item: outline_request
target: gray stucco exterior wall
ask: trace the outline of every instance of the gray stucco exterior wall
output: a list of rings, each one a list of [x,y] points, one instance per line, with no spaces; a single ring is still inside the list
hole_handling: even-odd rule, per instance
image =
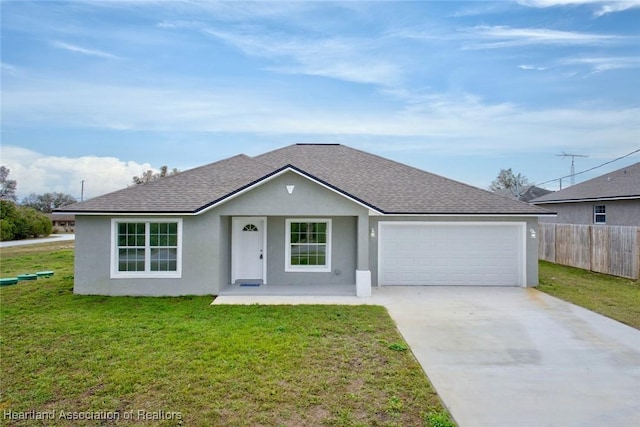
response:
[[[474,221],[526,222],[526,284],[531,287],[538,284],[538,241],[530,237],[529,229],[538,234],[538,217],[509,217],[441,216],[415,217],[370,215],[369,209],[352,200],[294,172],[287,172],[199,215],[177,217],[183,220],[182,253],[182,278],[111,278],[111,216],[76,215],[75,292],[79,294],[172,296],[183,295],[216,295],[231,282],[233,218],[244,216],[267,218],[267,282],[275,284],[291,284],[356,285],[358,272],[371,273],[372,286],[378,286],[378,238],[371,236],[370,229],[378,230],[379,221]],[[319,218],[332,220],[332,267],[330,272],[285,272],[285,252],[286,220],[294,218]],[[140,216],[135,219],[153,219],[153,216]]]
[[[217,267],[214,262],[217,245],[213,244],[211,238],[215,232],[216,227],[211,217],[187,217],[183,219],[182,278],[111,278],[111,217],[86,216],[78,215],[76,219],[75,266],[74,292],[80,294],[155,296],[204,295],[213,293],[211,276],[215,274]],[[153,219],[153,217],[136,217],[135,220]]]
[[[358,245],[358,228],[368,229],[368,210],[343,196],[338,194],[294,173],[287,173],[198,216],[173,217],[183,219],[182,255],[182,278],[111,278],[111,216],[77,215],[77,226],[74,292],[81,294],[159,296],[196,295],[218,294],[231,280],[232,234],[232,218],[236,216],[267,216],[268,226],[267,281],[278,284],[302,283],[315,284],[355,284],[355,269],[361,266],[368,267],[368,244]],[[285,222],[287,218],[326,218],[332,220],[332,271],[328,273],[299,273],[285,272]],[[153,220],[154,216],[135,216],[135,220]],[[292,195],[287,192],[286,185],[295,185]],[[173,218],[163,216],[155,218]]]
[[[615,200],[592,202],[556,203],[552,204],[541,204],[538,206],[557,212],[557,217],[542,217],[539,222],[566,224],[581,224],[585,225],[594,224],[594,205],[602,205],[606,206],[606,225],[635,226],[640,226],[640,199],[635,200]]]
[[[267,282],[274,284],[291,284],[295,283],[355,285],[355,270],[361,266],[368,267],[368,244],[358,245],[357,228],[368,228],[368,209],[331,190],[293,172],[288,172],[270,181],[251,191],[241,195],[213,210],[209,215],[220,217],[223,223],[230,225],[233,217],[246,216],[267,217]],[[319,218],[332,220],[332,271],[328,273],[316,273],[285,272],[285,221],[294,218]],[[231,274],[228,268],[215,286],[217,292],[230,283]],[[294,186],[290,195],[286,186]],[[225,265],[231,264],[226,259]],[[231,254],[231,244],[228,248]]]
[[[285,235],[286,231],[285,222],[289,217],[269,217],[268,222],[268,228],[267,279],[269,284],[280,284],[293,285],[298,283],[325,285],[355,285],[356,256],[357,252],[356,244],[357,240],[356,217],[331,217],[332,223],[332,247],[331,260],[332,272],[318,273],[285,272]]]

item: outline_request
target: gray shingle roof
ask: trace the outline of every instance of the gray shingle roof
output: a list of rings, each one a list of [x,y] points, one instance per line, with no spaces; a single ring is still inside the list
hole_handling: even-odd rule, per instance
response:
[[[613,199],[624,198],[640,198],[640,162],[634,164],[558,191],[553,193],[548,194],[533,200],[529,203],[572,202],[583,200]]]
[[[289,167],[313,179],[320,181],[346,196],[359,201],[374,210],[388,214],[494,214],[517,215],[543,215],[551,213],[541,208],[505,198],[483,190],[371,154],[342,145],[320,144],[297,144],[273,151],[253,158],[241,155],[187,171],[144,185],[136,185],[80,203],[64,207],[61,211],[84,213],[196,213]]]

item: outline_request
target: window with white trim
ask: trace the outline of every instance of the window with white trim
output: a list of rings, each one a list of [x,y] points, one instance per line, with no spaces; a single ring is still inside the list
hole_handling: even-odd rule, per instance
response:
[[[159,277],[181,277],[181,257],[182,219],[155,220],[135,219],[113,219],[112,224],[112,244],[111,277],[129,278],[140,277],[146,278]]]
[[[332,223],[330,219],[286,219],[286,262],[285,271],[290,272],[300,271],[305,272],[331,272],[331,227]]]
[[[594,224],[606,224],[606,206],[604,205],[595,205],[594,208]]]

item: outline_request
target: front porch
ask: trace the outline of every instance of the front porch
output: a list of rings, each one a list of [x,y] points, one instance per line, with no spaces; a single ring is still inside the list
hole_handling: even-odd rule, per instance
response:
[[[239,284],[233,284],[225,287],[219,292],[219,296],[314,296],[356,296],[356,285],[350,285],[328,284],[323,285],[311,284],[261,284],[257,286],[243,286]]]

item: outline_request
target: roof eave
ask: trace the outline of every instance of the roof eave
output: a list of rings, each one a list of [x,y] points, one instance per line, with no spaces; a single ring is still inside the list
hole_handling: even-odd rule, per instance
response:
[[[528,202],[535,205],[542,204],[574,203],[587,202],[606,201],[627,200],[631,200],[640,199],[640,195],[631,195],[627,196],[620,196],[604,197],[586,198],[564,199],[537,201],[533,200]]]
[[[486,212],[479,213],[463,212],[437,212],[423,213],[401,212],[385,212],[384,216],[425,216],[440,217],[444,216],[467,217],[471,216],[476,217],[494,217],[499,216],[506,217],[504,216],[515,217],[550,217],[557,216],[557,213],[553,212],[543,213],[512,213],[498,212],[494,213]]]
[[[102,216],[106,215],[117,216],[193,216],[198,214],[192,211],[121,211],[99,210],[82,210],[80,211],[57,211],[54,213],[73,215]]]

